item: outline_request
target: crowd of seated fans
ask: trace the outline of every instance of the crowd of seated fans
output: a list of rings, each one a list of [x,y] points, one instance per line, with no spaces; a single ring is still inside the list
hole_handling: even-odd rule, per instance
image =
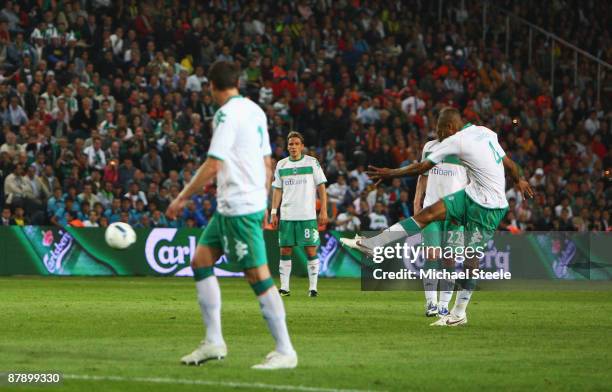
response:
[[[307,152],[319,159],[328,179],[330,229],[347,230],[380,230],[412,214],[417,178],[401,178],[375,186],[365,172],[368,165],[398,167],[420,160],[423,145],[434,137],[438,111],[447,105],[459,108],[466,122],[486,125],[497,132],[503,148],[519,165],[538,195],[526,201],[508,178],[507,195],[510,205],[502,230],[610,230],[612,149],[609,71],[603,81],[599,100],[592,65],[584,60],[575,79],[572,55],[560,50],[556,58],[555,80],[550,81],[550,42],[540,35],[529,46],[526,31],[514,27],[508,55],[504,52],[505,37],[500,15],[489,10],[489,28],[483,41],[482,1],[445,2],[440,15],[437,1],[334,1],[330,0],[278,2],[236,1],[232,2],[103,0],[24,1],[5,1],[0,14],[0,198],[1,225],[68,225],[98,228],[120,220],[136,227],[205,227],[216,209],[216,185],[210,184],[193,198],[177,220],[167,220],[164,210],[206,158],[215,110],[206,73],[215,60],[236,61],[241,67],[240,92],[261,105],[267,114],[274,160],[286,157],[286,135],[296,129],[305,135]],[[502,1],[500,5],[582,47],[605,61],[612,60],[606,2],[558,1],[541,2]],[[580,11],[570,18],[563,10],[564,2]]]

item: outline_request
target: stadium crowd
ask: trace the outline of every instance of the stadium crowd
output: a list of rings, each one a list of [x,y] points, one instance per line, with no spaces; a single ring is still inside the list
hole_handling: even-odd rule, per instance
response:
[[[535,36],[531,57],[526,32],[513,31],[508,57],[504,52],[504,24],[492,14],[489,31],[483,41],[481,1],[447,2],[438,22],[438,1],[319,1],[271,2],[243,1],[28,0],[4,2],[0,15],[0,187],[1,224],[37,224],[101,226],[120,220],[138,227],[205,227],[216,207],[214,183],[191,200],[180,219],[168,221],[163,212],[205,158],[211,136],[211,120],[215,110],[205,72],[215,60],[237,61],[242,65],[241,90],[267,112],[274,159],[286,157],[286,136],[291,129],[304,133],[308,153],[319,158],[328,179],[330,226],[339,230],[382,229],[412,213],[416,178],[398,179],[375,188],[364,171],[368,165],[395,167],[419,160],[423,144],[435,136],[436,115],[443,106],[456,106],[468,122],[485,125],[498,132],[503,149],[519,164],[538,195],[532,200],[524,200],[508,179],[509,211],[501,228],[511,230],[610,230],[611,192],[609,171],[612,166],[609,72],[598,101],[592,64],[582,61],[578,79],[574,79],[572,53],[558,50],[553,96],[550,83],[550,41]],[[608,62],[612,59],[608,22],[590,17],[596,11],[585,1],[576,20],[561,16],[562,9],[532,2],[536,23],[557,22],[553,27]],[[517,1],[505,1],[506,7],[520,14],[525,10]]]

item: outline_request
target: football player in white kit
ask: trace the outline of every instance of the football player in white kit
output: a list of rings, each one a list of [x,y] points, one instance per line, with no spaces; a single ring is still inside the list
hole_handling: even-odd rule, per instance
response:
[[[421,210],[433,204],[441,198],[465,188],[468,183],[467,170],[456,155],[449,155],[431,169],[419,176],[414,199],[414,214],[418,214]],[[446,246],[463,246],[463,227],[453,220],[433,221],[425,227],[422,232],[423,241],[426,248],[432,247],[441,248],[427,252],[424,269],[431,269],[435,270],[441,268],[448,271],[453,271],[455,266],[454,260],[442,260],[442,249]],[[440,280],[440,298],[438,302],[438,278],[423,278],[423,285],[426,302],[425,316],[430,317],[437,315],[442,317],[449,314],[448,305],[452,297],[455,282],[451,279]],[[426,160],[445,138],[449,136],[444,129],[439,129],[438,138],[425,143],[422,154],[422,161]]]
[[[238,85],[240,70],[236,64],[224,61],[217,61],[210,67],[209,76],[213,98],[221,107],[215,113],[213,123],[214,131],[206,159],[192,179],[168,207],[166,214],[172,219],[182,212],[184,205],[194,193],[201,191],[206,183],[216,177],[218,187],[217,210],[201,235],[191,261],[195,282],[198,301],[206,329],[205,338],[195,350],[180,359],[183,364],[198,365],[207,361],[222,359],[228,354],[221,328],[221,292],[214,270],[214,264],[223,253],[229,261],[240,265],[258,300],[262,314],[276,343],[275,349],[267,355],[263,362],[252,367],[264,370],[295,368],[299,360],[290,339],[287,327],[284,305],[271,277],[268,265],[262,225],[267,205],[267,193],[272,175],[270,146],[265,113],[257,104],[239,94]]]
[[[271,215],[271,222],[274,229],[279,228],[279,237],[280,257],[279,270],[281,285],[279,292],[281,296],[290,296],[289,284],[292,265],[291,260],[293,247],[303,247],[306,253],[309,282],[308,296],[313,297],[318,297],[317,284],[319,269],[319,262],[317,252],[317,248],[320,243],[318,228],[319,224],[324,225],[328,222],[327,207],[326,178],[317,159],[311,156],[303,154],[304,146],[304,138],[299,132],[293,131],[288,134],[287,141],[290,156],[279,161],[276,166],[273,184],[273,193]],[[316,209],[317,191],[321,202],[321,209],[317,223]],[[278,213],[280,205],[280,224]]]
[[[465,246],[475,249],[483,246],[491,237],[508,210],[508,205],[505,195],[505,169],[509,170],[520,191],[528,197],[533,197],[533,191],[528,183],[519,172],[518,166],[506,156],[498,141],[497,134],[486,127],[473,125],[465,126],[458,110],[453,108],[446,108],[441,111],[437,127],[451,134],[423,161],[404,167],[395,169],[371,167],[367,174],[374,180],[405,176],[414,176],[426,172],[449,156],[456,155],[467,168],[469,183],[466,188],[445,197],[424,209],[414,216],[398,223],[374,237],[367,239],[357,237],[353,239],[343,239],[343,245],[359,250],[367,254],[373,254],[373,248],[421,231],[430,223],[435,221],[454,220],[465,227]],[[471,297],[475,282],[472,278],[459,282],[462,289],[458,294],[453,308],[450,313],[431,324],[442,326],[457,326],[467,323],[466,308]],[[465,260],[464,265],[468,272],[478,268],[479,260],[473,257]]]

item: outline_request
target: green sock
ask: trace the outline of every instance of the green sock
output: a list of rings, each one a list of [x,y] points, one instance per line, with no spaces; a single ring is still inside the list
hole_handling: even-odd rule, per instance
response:
[[[407,219],[406,219],[399,222],[400,224],[409,235],[411,235],[417,232],[421,232],[421,227],[416,223],[412,217]]]

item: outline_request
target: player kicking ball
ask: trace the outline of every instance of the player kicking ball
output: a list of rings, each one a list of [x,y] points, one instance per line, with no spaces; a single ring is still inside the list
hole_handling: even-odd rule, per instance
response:
[[[218,208],[200,238],[191,263],[196,284],[197,297],[206,329],[205,338],[193,352],[181,358],[183,364],[198,365],[209,360],[225,358],[227,349],[221,330],[221,294],[218,281],[214,274],[214,264],[224,252],[230,262],[239,263],[259,302],[262,314],[276,343],[275,350],[269,353],[261,364],[254,365],[254,369],[272,369],[295,368],[298,362],[297,355],[290,340],[286,323],[284,305],[271,277],[268,267],[262,225],[267,204],[267,193],[271,179],[271,155],[266,115],[257,104],[239,95],[238,86],[240,71],[234,63],[218,61],[210,67],[209,76],[213,98],[220,107],[215,114],[213,121],[214,130],[207,158],[193,177],[167,209],[166,213],[172,220],[182,211],[184,205],[194,193],[201,191],[207,183],[216,178],[218,190],[217,198]]]
[[[281,296],[290,296],[290,290],[289,282],[292,267],[291,260],[293,247],[299,246],[304,248],[307,256],[307,265],[309,281],[309,287],[308,296],[313,297],[318,297],[317,284],[319,269],[319,261],[317,255],[317,248],[320,243],[318,225],[324,225],[328,222],[327,209],[326,178],[317,159],[303,154],[304,146],[304,137],[298,132],[293,131],[288,134],[287,140],[289,157],[280,160],[277,164],[272,185],[273,189],[271,220],[272,227],[279,230],[280,261],[279,268],[281,287],[279,291]],[[316,217],[316,195],[317,191],[321,202],[321,209],[318,223]],[[280,224],[278,213],[280,204]]]
[[[449,220],[454,220],[465,227],[465,245],[474,248],[483,247],[491,237],[508,210],[508,205],[505,195],[505,168],[509,171],[522,193],[529,197],[533,197],[533,192],[527,181],[520,174],[517,166],[505,153],[498,142],[497,134],[486,127],[463,123],[459,112],[453,108],[446,108],[441,111],[437,125],[438,129],[451,135],[442,141],[424,161],[396,169],[371,167],[368,173],[372,179],[379,180],[402,176],[413,176],[425,173],[449,156],[457,156],[467,169],[469,182],[466,188],[445,197],[424,209],[414,216],[398,223],[376,236],[368,239],[359,238],[342,240],[343,245],[359,250],[367,254],[373,254],[373,248],[421,231],[431,222]],[[471,297],[476,282],[472,278],[458,282],[461,288],[457,295],[454,306],[450,314],[431,324],[438,326],[459,326],[467,323],[466,309]],[[465,259],[464,266],[467,271],[479,268],[478,258]]]
[[[421,210],[433,204],[441,198],[465,188],[468,183],[467,172],[457,156],[449,155],[431,169],[421,174],[418,178],[414,201],[414,213],[418,214]],[[454,247],[463,245],[463,226],[456,224],[452,221],[433,221],[425,227],[422,232],[423,241],[428,250],[424,269],[437,269],[442,268],[448,271],[454,271],[455,263],[453,259],[443,260],[441,250],[448,245]],[[443,317],[449,314],[448,306],[454,290],[455,281],[451,279],[438,280],[434,278],[423,278],[423,285],[426,302],[425,316],[429,317],[438,316]],[[445,129],[438,129],[438,138],[427,142],[423,148],[421,161],[425,161],[446,137],[450,136]],[[438,282],[440,287],[440,298],[438,302]],[[435,251],[429,247],[436,247]]]

